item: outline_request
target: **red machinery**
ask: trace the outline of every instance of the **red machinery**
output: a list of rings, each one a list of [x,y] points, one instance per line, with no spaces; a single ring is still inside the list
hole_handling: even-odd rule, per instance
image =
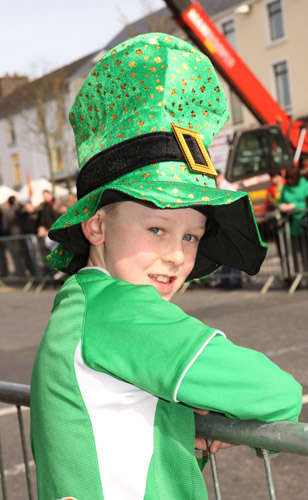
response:
[[[199,48],[203,52],[210,57],[213,64],[233,90],[246,105],[261,124],[279,125],[284,136],[295,150],[301,141],[301,151],[308,154],[308,135],[300,137],[301,131],[306,125],[300,121],[292,121],[290,117],[273,98],[243,61],[221,33],[199,3],[188,0],[164,0],[174,14],[177,21]]]
[[[213,64],[232,89],[262,125],[257,128],[236,132],[229,146],[229,154],[226,169],[226,177],[229,181],[237,183],[239,189],[249,192],[256,213],[262,215],[265,211],[265,200],[270,179],[269,173],[273,168],[283,170],[293,164],[297,165],[301,154],[308,155],[308,136],[305,124],[300,121],[293,121],[290,117],[273,98],[248,67],[218,29],[199,3],[188,0],[164,0],[173,12],[176,20],[198,47],[203,52],[210,58]],[[302,173],[306,172],[307,162]]]

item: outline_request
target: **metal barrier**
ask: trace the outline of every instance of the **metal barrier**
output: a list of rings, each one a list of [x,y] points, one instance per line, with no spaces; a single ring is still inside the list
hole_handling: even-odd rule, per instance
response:
[[[206,437],[209,446],[212,440],[216,439],[226,442],[248,446],[256,449],[257,453],[264,461],[270,500],[276,500],[275,490],[268,450],[308,456],[308,423],[296,423],[285,421],[270,423],[264,423],[252,420],[246,421],[229,419],[219,414],[211,413],[206,416],[195,415],[196,429],[197,435]],[[22,406],[30,407],[30,386],[6,382],[0,382],[0,402],[16,406],[17,410],[26,475],[29,500],[34,500],[29,465],[29,461],[21,410]],[[214,455],[210,454],[210,459],[216,500],[222,500],[216,460]],[[3,500],[8,500],[4,469],[4,465],[0,441],[0,469]]]
[[[278,210],[267,213],[264,218],[257,220],[260,230],[262,239],[267,243],[269,247],[268,254],[257,277],[266,280],[260,292],[265,294],[275,280],[283,283],[288,289],[288,293],[291,294],[296,290],[303,278],[308,278],[308,226],[304,226],[303,218],[308,214],[307,210],[296,211],[294,210],[282,214]]]
[[[208,277],[192,283],[185,283],[180,292],[184,293],[188,287],[220,287],[228,289],[232,289],[239,288],[248,283],[260,283],[261,288],[260,293],[265,294],[274,283],[277,282],[288,290],[289,294],[293,294],[302,280],[306,279],[308,285],[308,218],[301,227],[300,222],[308,214],[308,210],[296,211],[291,211],[285,214],[281,214],[279,210],[260,215],[256,215],[256,219],[260,232],[262,240],[268,245],[268,251],[265,259],[258,274],[252,277],[242,272],[223,266],[222,269]]]
[[[26,385],[4,382],[0,382],[0,402],[16,406],[18,418],[19,429],[24,462],[28,496],[29,500],[34,500],[33,487],[31,478],[29,457],[25,435],[25,429],[21,407],[30,407],[30,386]],[[3,500],[8,500],[8,496],[4,464],[1,442],[1,434],[0,437],[0,469],[2,493]]]
[[[241,287],[243,283],[253,282],[257,283],[261,282],[261,293],[265,294],[275,281],[287,286],[289,294],[293,294],[304,278],[308,283],[308,221],[302,226],[301,221],[308,211],[291,211],[282,215],[279,211],[269,212],[264,215],[256,217],[262,240],[268,244],[268,254],[257,276],[251,277],[237,270],[225,266],[219,271],[209,277],[190,284],[185,284],[181,290],[181,294],[190,286],[212,287],[219,286],[232,289]],[[24,284],[23,290],[27,292],[34,284],[39,292],[47,282],[64,281],[65,275],[53,269],[44,258],[48,251],[44,243],[44,239],[40,238],[33,234],[24,235],[0,237],[0,286],[5,283],[20,282]]]
[[[44,242],[44,238],[39,238],[33,234],[26,235],[10,236],[0,237],[0,286],[4,286],[4,284],[19,283],[23,284],[23,290],[28,291],[34,284],[36,287],[36,291],[40,291],[47,282],[52,282],[60,278],[60,281],[64,281],[62,273],[58,273],[44,260],[49,251],[45,246]]]

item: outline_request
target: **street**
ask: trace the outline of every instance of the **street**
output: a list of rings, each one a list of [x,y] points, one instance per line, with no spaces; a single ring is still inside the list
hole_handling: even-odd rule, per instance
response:
[[[307,360],[308,344],[307,327],[308,313],[307,309],[308,297],[308,289],[300,289],[290,296],[282,289],[271,290],[265,295],[261,295],[257,288],[245,286],[243,290],[231,291],[206,288],[193,288],[175,296],[174,302],[190,314],[211,326],[214,326],[224,331],[229,339],[240,345],[262,351],[282,368],[290,372],[303,386],[303,394],[308,396],[308,373]],[[1,310],[0,380],[30,384],[31,369],[35,353],[49,316],[56,290],[46,289],[39,293],[32,292],[10,291],[6,289],[0,293]],[[242,446],[220,451],[217,456],[218,469],[221,483],[223,500],[265,500],[269,498],[266,483],[263,461],[255,457],[255,451]],[[12,409],[5,405],[0,405],[0,427],[5,466],[8,484],[9,500],[23,500],[26,496],[25,483],[17,421]],[[281,500],[303,500],[308,498],[308,487],[306,479],[307,458],[294,455],[279,454],[272,462],[277,498]],[[216,499],[213,491],[210,467],[206,466],[205,474],[210,500]],[[308,405],[304,404],[300,420],[308,423]],[[24,414],[27,435],[29,435],[29,411],[25,409]],[[34,474],[34,465],[30,469]]]

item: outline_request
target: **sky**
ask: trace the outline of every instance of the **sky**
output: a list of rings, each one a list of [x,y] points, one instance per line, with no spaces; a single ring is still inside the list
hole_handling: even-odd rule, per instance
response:
[[[158,10],[166,6],[164,0],[51,0],[11,0],[3,2],[1,9],[0,32],[0,77],[9,74],[27,75],[32,78],[40,76],[102,48],[128,23],[143,17],[147,13]]]

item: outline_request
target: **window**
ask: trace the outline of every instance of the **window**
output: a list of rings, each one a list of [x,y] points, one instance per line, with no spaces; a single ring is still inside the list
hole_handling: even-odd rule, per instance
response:
[[[63,167],[62,151],[61,146],[57,144],[57,140],[52,136],[49,136],[48,141],[49,139],[49,144],[51,159],[51,164],[52,170],[55,174],[56,173],[63,171],[64,165]]]
[[[291,104],[290,92],[289,81],[288,68],[286,60],[281,62],[273,66],[274,72],[275,82],[277,95],[277,99],[280,104],[283,108],[290,108]]]
[[[233,48],[236,48],[236,43],[235,28],[235,24],[233,19],[227,21],[222,23],[222,30],[223,34]]]
[[[238,180],[268,173],[270,168],[277,167],[281,169],[288,168],[292,162],[288,149],[279,127],[271,126],[273,127],[260,128],[243,132],[233,145],[232,156],[233,154],[232,162],[231,181],[233,182]]]
[[[56,164],[57,172],[63,171],[64,167],[63,165],[62,152],[60,147],[56,147]]]
[[[267,4],[268,19],[269,21],[270,41],[274,41],[283,37],[284,37],[283,17],[282,12],[281,0],[277,0]]]
[[[236,124],[243,122],[243,113],[242,104],[240,100],[236,94],[230,88],[230,100],[229,98],[230,105],[231,115],[233,123]],[[221,24],[221,29],[225,37],[233,48],[236,49],[236,36],[235,23],[233,19],[229,19]]]
[[[6,123],[7,129],[7,141],[8,145],[14,145],[16,142],[16,137],[14,125],[13,120],[9,119]]]
[[[243,110],[241,101],[235,92],[233,92],[230,88],[230,104],[232,120],[234,124],[242,123],[243,121]]]
[[[13,183],[14,187],[19,187],[22,183],[22,179],[21,170],[20,166],[19,155],[15,154],[11,156],[11,165],[12,169]]]

